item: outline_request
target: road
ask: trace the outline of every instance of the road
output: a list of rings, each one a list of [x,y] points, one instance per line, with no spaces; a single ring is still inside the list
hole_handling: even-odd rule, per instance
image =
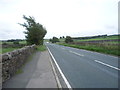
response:
[[[48,43],[46,43],[46,45],[49,49],[56,61],[64,75],[72,88],[118,88],[118,71],[120,71],[120,69],[118,67],[118,57],[108,55],[95,52],[80,49],[70,48],[72,47],[67,47],[59,45]]]

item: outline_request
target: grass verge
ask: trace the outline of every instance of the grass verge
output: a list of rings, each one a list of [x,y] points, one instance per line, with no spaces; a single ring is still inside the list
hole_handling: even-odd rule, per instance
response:
[[[29,56],[25,62],[22,66],[23,67],[21,67],[17,70],[15,74],[20,74],[24,72],[23,69],[28,62],[30,62],[35,54],[35,52],[33,52],[33,54]]]
[[[21,67],[20,70],[19,68],[15,74],[19,74],[23,73],[23,71]]]
[[[21,68],[17,70],[16,74],[20,74],[24,72],[23,69],[26,63],[30,62],[31,61],[34,54],[30,56],[29,56],[25,63],[23,64]],[[38,45],[37,47],[37,51],[45,51],[46,50],[46,46],[44,45]]]
[[[116,49],[112,49],[103,47],[101,47],[94,45],[86,45],[84,46],[71,44],[61,43],[58,45],[62,45],[71,47],[75,48],[88,50],[102,53],[109,54],[117,56],[120,56],[120,50],[117,50],[120,48]]]
[[[44,45],[39,45],[38,47],[37,45],[37,50],[40,51],[45,51],[46,50],[46,46]]]

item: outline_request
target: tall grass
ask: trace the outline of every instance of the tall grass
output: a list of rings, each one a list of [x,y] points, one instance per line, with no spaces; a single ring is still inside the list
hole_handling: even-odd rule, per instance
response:
[[[68,46],[71,47],[75,48],[84,49],[92,51],[101,52],[102,53],[109,54],[113,55],[120,56],[120,49],[118,45],[105,44],[101,44],[99,43],[95,45],[96,44],[83,44],[85,45],[81,44],[83,45],[71,44],[61,43],[60,45]]]
[[[46,46],[44,45],[38,45],[37,48],[38,51],[45,51],[46,50]]]

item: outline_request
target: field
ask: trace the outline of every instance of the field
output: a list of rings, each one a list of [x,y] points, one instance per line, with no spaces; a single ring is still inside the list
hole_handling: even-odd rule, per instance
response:
[[[94,41],[101,40],[114,40],[120,38],[120,36],[115,35],[114,37],[114,35],[112,36],[101,37],[90,39],[73,39],[73,40],[78,42],[81,41],[93,41],[96,40]]]
[[[120,41],[119,36],[120,38],[120,36],[114,35],[110,36],[96,38],[86,39],[79,39],[81,38],[72,39],[75,41],[71,43],[59,42],[60,46],[61,45],[72,47],[82,49],[91,50],[89,51],[94,51],[102,53],[109,54],[117,56],[120,56],[120,47],[119,49]]]
[[[22,47],[18,47],[12,48],[14,47],[11,47],[7,48],[0,48],[0,54],[13,51],[14,50],[20,49]],[[37,46],[37,50],[40,51],[45,51],[46,49],[45,45],[39,45],[41,46]],[[26,44],[26,41],[20,41],[19,44]],[[12,42],[3,42],[3,43],[10,44],[10,45],[14,43]],[[46,41],[48,41],[47,39]],[[2,44],[2,42],[0,43]]]
[[[14,48],[10,47],[12,48],[2,48],[2,50],[0,50],[1,51],[3,52],[0,52],[0,53],[4,53],[9,52],[20,48]]]
[[[18,49],[20,48],[18,47],[14,47],[16,48],[11,47],[7,48],[2,48],[1,46],[0,50],[0,54],[12,51]],[[4,44],[2,43],[6,44],[4,43],[9,44],[13,44],[13,42],[9,42],[5,41],[7,42],[1,42],[0,40],[0,44]],[[20,41],[19,44],[26,44],[26,43],[25,39],[24,41]]]
[[[0,40],[0,44],[6,43],[7,44],[13,44],[13,42],[6,42],[8,41],[1,42]],[[26,44],[26,41],[24,39],[23,41],[19,41],[19,44]]]

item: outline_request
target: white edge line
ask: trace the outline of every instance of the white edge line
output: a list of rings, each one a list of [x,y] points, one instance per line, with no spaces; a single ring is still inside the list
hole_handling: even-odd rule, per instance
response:
[[[53,62],[51,61],[52,59],[50,61],[50,62],[55,76],[58,87],[58,88],[62,88],[62,86],[60,82],[55,69],[53,65]],[[49,50],[48,52],[50,53]]]
[[[50,54],[56,65],[59,71],[65,82],[68,88],[72,88],[65,76],[57,63],[54,57],[48,47],[47,48]]]
[[[120,70],[119,68],[115,67],[110,65],[97,60],[93,60],[96,62],[104,65],[112,68],[118,70]]]

